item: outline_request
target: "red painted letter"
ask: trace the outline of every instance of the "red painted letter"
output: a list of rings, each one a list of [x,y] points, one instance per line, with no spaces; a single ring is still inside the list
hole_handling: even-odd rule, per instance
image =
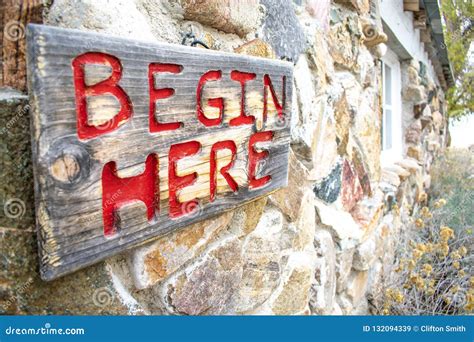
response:
[[[169,188],[169,213],[170,217],[175,218],[188,214],[198,207],[198,200],[193,200],[181,203],[178,199],[177,192],[185,187],[193,184],[197,178],[198,174],[195,172],[182,176],[178,176],[176,170],[178,161],[183,158],[197,154],[200,150],[201,144],[195,140],[188,142],[172,145],[169,152],[169,164],[168,168]]]
[[[258,132],[252,135],[249,140],[249,155],[248,160],[249,188],[257,188],[263,186],[270,181],[271,177],[270,175],[267,175],[258,179],[255,178],[256,169],[258,162],[262,159],[268,156],[269,152],[265,151],[259,152],[255,150],[255,144],[259,142],[269,141],[272,140],[273,133],[269,131],[265,131],[263,132]]]
[[[282,104],[280,104],[278,100],[269,75],[265,74],[264,77],[264,98],[263,117],[264,123],[267,119],[268,107],[268,87],[270,90],[273,102],[278,113],[279,118],[283,118],[283,108],[285,107],[286,95],[286,76],[282,76]]]
[[[227,182],[230,187],[234,192],[238,190],[238,186],[236,182],[228,172],[233,165],[236,158],[237,150],[235,142],[231,140],[221,141],[214,144],[211,149],[210,160],[210,202],[213,202],[216,194],[217,182],[216,178],[217,174],[217,161],[216,159],[218,150],[229,149],[232,153],[231,157],[231,161],[225,166],[220,169],[221,174],[225,178]]]
[[[207,126],[214,126],[218,125],[222,122],[224,107],[224,102],[223,98],[212,98],[208,100],[208,105],[215,108],[219,109],[219,118],[210,119],[206,117],[202,109],[201,103],[202,91],[204,84],[208,81],[219,80],[222,74],[221,71],[207,71],[200,79],[197,88],[196,98],[197,100],[197,116],[200,122]]]
[[[118,128],[126,122],[132,115],[132,104],[128,96],[125,92],[118,84],[122,74],[122,67],[119,59],[111,55],[97,52],[90,52],[81,55],[75,58],[72,63],[74,79],[75,93],[77,116],[77,129],[79,139],[89,139],[112,131]],[[90,125],[88,121],[87,102],[87,96],[107,95],[106,94],[114,95],[120,104],[120,111],[112,118],[106,122],[98,126]],[[84,67],[87,64],[98,64],[110,66],[112,69],[112,73],[110,77],[93,85],[86,85],[86,81]]]
[[[240,116],[232,119],[229,123],[230,126],[236,126],[249,124],[253,124],[256,118],[252,115],[248,116],[245,111],[245,83],[256,78],[256,74],[237,71],[235,70],[231,72],[231,79],[237,81],[241,82],[241,104],[240,108],[241,108]]]
[[[155,212],[159,209],[159,192],[157,179],[158,171],[158,160],[156,155],[152,154],[147,157],[145,164],[145,171],[139,175],[126,178],[119,178],[117,175],[116,163],[112,161],[106,164],[103,169],[102,176],[102,198],[103,214],[104,236],[111,236],[117,232],[115,225],[115,213],[120,206],[135,200],[141,201],[146,205],[147,211],[147,218],[150,222],[155,216]]]
[[[171,64],[151,63],[149,66],[148,76],[149,86],[149,128],[150,132],[157,132],[171,130],[175,130],[181,127],[182,123],[181,122],[163,123],[158,122],[156,118],[156,101],[160,99],[171,97],[175,92],[173,88],[165,88],[157,89],[155,88],[154,75],[155,73],[164,72],[174,73],[176,74],[182,71],[182,65]]]

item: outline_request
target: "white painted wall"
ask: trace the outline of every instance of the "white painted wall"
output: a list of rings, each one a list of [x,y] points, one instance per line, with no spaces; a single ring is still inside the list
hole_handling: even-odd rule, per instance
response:
[[[427,73],[439,87],[439,82],[433,67],[424,48],[423,44],[420,40],[420,30],[414,28],[413,21],[413,12],[403,12],[403,0],[381,0],[380,7],[380,11],[382,19],[393,32],[400,42],[412,57],[424,63],[427,67]]]

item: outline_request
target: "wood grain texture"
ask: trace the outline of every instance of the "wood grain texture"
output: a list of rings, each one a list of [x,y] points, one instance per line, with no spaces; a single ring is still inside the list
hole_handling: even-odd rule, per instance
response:
[[[291,63],[174,45],[135,41],[109,36],[37,25],[30,25],[27,32],[28,82],[32,112],[32,138],[35,180],[36,208],[42,278],[48,281],[83,267],[177,229],[186,226],[265,195],[287,185],[293,67]],[[121,62],[123,70],[120,85],[128,95],[133,105],[133,117],[116,130],[92,139],[79,139],[77,134],[76,111],[72,64],[73,58],[90,51],[106,53],[117,57]],[[147,219],[143,202],[133,202],[121,207],[117,213],[118,233],[111,237],[105,237],[102,215],[102,169],[107,162],[116,161],[118,177],[131,177],[144,172],[147,156],[153,153],[158,157],[160,210],[157,216],[151,223]],[[171,145],[187,141],[199,141],[202,147],[197,155],[180,160],[178,164],[178,176],[198,172],[197,182],[179,192],[179,201],[198,199],[199,209],[177,219],[170,219],[168,212],[168,152]],[[232,191],[222,176],[217,176],[217,195],[214,203],[209,201],[209,166],[210,150],[214,142],[233,139],[237,147],[237,158],[229,172],[239,185],[237,193]],[[162,73],[156,75],[154,81],[157,88],[175,88],[174,96],[156,101],[156,116],[160,122],[183,122],[180,130],[149,133],[149,103],[148,68],[151,63],[170,63],[183,65],[180,74]],[[216,109],[208,107],[206,98],[224,97],[224,117],[222,125],[207,127],[198,121],[196,114],[196,89],[200,76],[210,70],[221,70],[221,80],[206,83],[202,94],[204,111],[210,119]],[[272,180],[262,188],[248,189],[248,146],[250,136],[259,131],[273,131],[273,141],[257,144],[257,150],[268,150],[270,155],[257,166],[257,177],[271,174]],[[103,123],[116,113],[120,105],[112,96],[99,96],[88,99],[89,123]],[[256,117],[254,125],[229,126],[229,121],[240,114],[241,85],[229,77],[232,70],[255,73],[257,78],[246,83],[245,107],[248,114]],[[278,115],[270,95],[268,95],[268,118],[263,121],[264,75],[269,75],[278,98],[281,103],[283,86],[285,90],[285,101],[282,120]],[[93,65],[86,68],[86,83],[94,83],[108,77],[110,69]],[[224,151],[217,154],[217,165],[226,165],[231,156]]]
[[[6,86],[15,88],[22,91],[26,91],[26,60],[25,55],[26,45],[25,32],[27,23],[41,23],[43,20],[43,11],[46,6],[46,2],[42,0],[0,0],[0,40],[1,44],[0,59],[0,86]]]

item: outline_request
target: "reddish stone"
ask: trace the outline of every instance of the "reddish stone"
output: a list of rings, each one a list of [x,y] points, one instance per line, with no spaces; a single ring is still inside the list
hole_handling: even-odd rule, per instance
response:
[[[357,174],[349,162],[345,160],[343,165],[342,182],[342,203],[346,211],[351,211],[352,209],[363,196],[363,192],[364,193]]]

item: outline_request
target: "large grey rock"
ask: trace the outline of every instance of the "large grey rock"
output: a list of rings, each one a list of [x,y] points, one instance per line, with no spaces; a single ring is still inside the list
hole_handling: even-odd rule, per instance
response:
[[[242,253],[243,257],[242,274],[242,279],[238,285],[234,299],[234,311],[241,313],[245,313],[255,309],[267,300],[276,289],[280,283],[284,261],[281,254],[283,250],[290,249],[292,242],[291,235],[286,231],[284,218],[281,212],[274,208],[269,207],[265,209],[261,218],[254,231],[247,236],[243,244],[243,248]]]
[[[263,37],[273,48],[280,59],[287,59],[292,61],[296,61],[301,53],[306,49],[306,40],[303,31],[295,14],[293,6],[291,2],[286,0],[261,0],[261,3],[266,7],[266,15],[263,26]]]
[[[230,238],[223,241],[207,252],[202,260],[197,261],[171,279],[165,282],[162,289],[162,296],[166,304],[166,308],[170,313],[179,314],[195,315],[204,314],[218,314],[225,313],[228,309],[232,294],[234,294],[242,276],[241,241],[235,238]]]
[[[313,190],[316,196],[322,200],[327,203],[331,203],[335,202],[338,198],[341,191],[342,183],[342,161],[339,160],[335,165],[329,174],[315,185]]]

